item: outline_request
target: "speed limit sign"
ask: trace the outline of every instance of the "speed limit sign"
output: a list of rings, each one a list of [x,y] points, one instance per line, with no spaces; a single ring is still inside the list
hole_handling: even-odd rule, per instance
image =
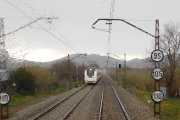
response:
[[[160,68],[156,68],[151,72],[153,73],[151,73],[153,78],[156,80],[160,80],[163,76],[163,72]]]
[[[9,103],[10,101],[10,96],[6,93],[2,92],[4,93],[0,93],[0,104],[4,105]]]
[[[152,95],[152,97],[153,101],[157,102],[161,102],[163,100],[164,96],[162,92],[160,91],[155,91]]]
[[[158,50],[154,50],[151,54],[151,59],[156,62],[159,62],[163,60],[164,56],[163,52],[161,50],[157,49]]]

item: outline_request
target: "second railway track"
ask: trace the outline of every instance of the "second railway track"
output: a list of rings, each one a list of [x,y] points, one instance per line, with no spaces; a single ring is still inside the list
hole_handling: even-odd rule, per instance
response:
[[[30,119],[37,120],[66,120],[70,115],[73,111],[78,105],[87,95],[91,90],[94,87],[92,86],[84,86],[84,87],[72,94],[60,101],[55,104],[56,105],[49,107],[51,108],[47,108],[42,112],[40,113],[35,116],[34,116]]]

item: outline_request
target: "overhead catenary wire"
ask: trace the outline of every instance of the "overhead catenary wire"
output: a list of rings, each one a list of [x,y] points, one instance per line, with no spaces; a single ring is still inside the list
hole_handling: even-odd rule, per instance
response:
[[[79,49],[74,46],[73,45],[72,43],[68,41],[68,39],[61,33],[63,32],[61,32],[56,28],[53,26],[52,27],[53,29],[51,30],[55,30],[56,33],[62,37],[63,37],[63,40],[67,42],[66,43],[70,45],[77,53],[83,53],[83,52],[79,50]],[[61,40],[62,40],[62,39],[61,38]]]
[[[11,2],[8,0],[3,0],[6,2],[17,10],[26,17],[28,17],[29,18],[26,13],[21,10],[21,9],[16,6]]]
[[[64,39],[61,38],[61,39],[56,35],[55,34],[54,32],[48,30],[44,30],[47,31],[49,33],[50,32],[54,34],[52,35],[51,33],[52,36],[59,40],[60,39],[60,41],[66,44],[66,46],[68,46],[72,48],[70,49],[77,52],[75,53],[82,53],[82,52],[72,45],[62,33],[54,27],[52,26],[50,27],[54,29],[52,30],[55,30],[55,32],[62,36],[63,36]],[[31,6],[22,0],[21,1],[21,2],[34,12],[39,16],[42,17],[42,15]]]
[[[66,42],[65,41],[61,39],[51,31],[49,30],[44,30],[47,32],[51,35],[56,39],[62,43],[73,51],[77,53],[80,52],[75,49],[77,48],[74,48]],[[8,0],[7,1],[5,0],[6,2],[17,10],[26,17],[26,18],[31,19],[29,16],[18,7]],[[41,28],[43,28],[42,25],[38,24]],[[31,8],[32,10],[32,7],[28,7]],[[33,11],[35,11],[34,8]],[[26,4],[25,2],[24,4]],[[40,14],[39,13],[39,15],[40,15]]]
[[[61,39],[51,31],[43,28],[40,24],[39,26],[42,27],[40,28],[47,32],[51,35],[56,39],[63,43],[64,45],[68,47],[73,51],[78,52],[76,53],[80,53],[80,52],[77,48],[73,47],[72,46],[70,42],[66,39],[61,40],[63,39]],[[30,6],[22,0],[21,1],[21,2],[34,12],[39,16],[42,17],[42,15],[36,11],[33,7]],[[63,34],[61,33],[57,30],[54,28],[57,33],[61,35]],[[25,16],[29,18],[27,15]],[[21,11],[20,8],[19,10]]]

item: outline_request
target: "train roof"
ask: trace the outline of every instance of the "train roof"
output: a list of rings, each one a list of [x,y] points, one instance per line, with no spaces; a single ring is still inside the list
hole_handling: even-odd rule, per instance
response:
[[[84,68],[86,69],[97,69],[94,67],[88,66],[86,67]]]

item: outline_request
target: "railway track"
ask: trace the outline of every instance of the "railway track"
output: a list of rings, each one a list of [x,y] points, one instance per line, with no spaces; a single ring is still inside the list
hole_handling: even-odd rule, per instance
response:
[[[102,116],[103,106],[104,92],[104,82],[103,85],[103,89],[101,95],[100,105],[98,115],[98,120],[102,120]]]
[[[131,120],[121,100],[118,95],[116,90],[112,85],[110,82],[106,82],[110,80],[104,80],[101,82],[102,88],[102,90],[100,95],[100,99],[98,111],[98,116],[95,118],[98,120],[107,120],[112,117],[112,119],[119,118],[117,119],[121,118],[124,120]],[[67,120],[79,105],[86,97],[94,87],[95,86],[84,86],[84,87],[60,101],[58,103],[33,117],[32,119],[35,120],[60,120]],[[106,110],[110,108],[111,108],[112,107],[113,110]],[[110,106],[108,105],[113,104],[114,107]],[[74,102],[75,98],[76,96],[76,102]],[[68,108],[64,108],[68,106],[70,108],[66,109]],[[113,111],[115,108],[115,112]],[[110,93],[107,93],[108,92]],[[78,94],[80,95],[77,95]],[[110,95],[112,96],[109,96]],[[72,103],[73,102],[75,103]],[[62,111],[64,112],[61,112]],[[107,115],[108,114],[110,115]]]
[[[122,109],[120,110],[123,110],[118,112],[123,112],[125,120],[126,119],[127,120],[131,120],[130,115],[129,117],[128,113],[125,108],[122,102],[121,101],[121,100],[118,95],[117,92],[113,86],[112,84],[111,87],[111,88],[114,94],[114,96],[115,96],[120,108]],[[100,102],[98,114],[98,120],[103,120],[103,113],[104,103],[105,99],[104,101],[104,96],[105,92],[104,94],[105,89],[105,85],[103,85],[103,89],[102,90]]]
[[[70,110],[69,111],[64,117],[62,120],[64,120],[68,119],[68,118],[76,108],[83,100],[89,93],[92,89],[94,86],[92,86],[90,90],[80,99],[78,103],[74,105],[72,109]]]
[[[127,120],[131,120],[130,117],[127,112],[125,108],[118,95],[117,92],[113,86],[111,85],[112,88],[115,94],[119,104],[123,112],[125,117]]]
[[[75,95],[81,92],[86,90],[84,89],[88,89],[80,100],[75,104],[74,103],[70,110],[67,110],[66,114],[62,117],[61,115],[61,117],[57,115],[56,117],[50,118],[51,119],[57,119],[66,120],[72,113],[76,108],[88,94],[93,88],[95,86],[88,86],[86,85],[79,90],[70,95],[62,100],[58,102],[54,105],[48,108],[42,112],[37,114],[38,115],[32,116],[34,117],[30,119],[35,120],[40,120],[46,118],[47,120],[47,118],[43,116],[48,116],[48,114],[52,114],[51,112],[55,109],[63,104],[66,104],[66,100],[67,101],[70,99],[72,99],[72,97],[77,96]],[[64,109],[63,107],[62,109]]]

